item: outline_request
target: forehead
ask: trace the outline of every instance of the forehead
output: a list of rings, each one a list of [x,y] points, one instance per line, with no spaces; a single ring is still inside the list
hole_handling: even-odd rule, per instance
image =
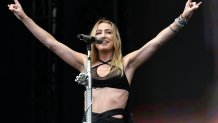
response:
[[[111,24],[107,23],[100,23],[97,28],[97,30],[111,29],[112,29],[112,28]]]

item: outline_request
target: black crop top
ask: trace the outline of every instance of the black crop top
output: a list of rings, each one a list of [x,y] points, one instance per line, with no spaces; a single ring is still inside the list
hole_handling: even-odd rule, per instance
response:
[[[124,72],[123,76],[119,75],[118,75],[116,71],[110,71],[110,73],[104,77],[102,77],[98,76],[97,72],[97,68],[101,65],[106,64],[108,64],[108,62],[101,62],[103,63],[96,66],[92,67],[91,71],[92,77],[92,84],[93,88],[102,87],[109,87],[113,88],[122,89],[129,91],[130,91],[130,86],[126,77],[125,72]]]

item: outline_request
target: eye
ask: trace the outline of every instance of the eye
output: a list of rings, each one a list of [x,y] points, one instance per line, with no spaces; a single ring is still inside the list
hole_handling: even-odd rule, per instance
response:
[[[112,32],[110,31],[105,32],[108,34],[112,34]]]
[[[95,36],[96,34],[96,36],[101,34],[101,32],[96,32]]]

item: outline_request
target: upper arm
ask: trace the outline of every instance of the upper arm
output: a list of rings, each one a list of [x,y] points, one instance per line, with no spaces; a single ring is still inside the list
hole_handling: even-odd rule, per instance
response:
[[[125,59],[129,59],[126,61],[128,61],[127,68],[129,69],[133,69],[134,72],[135,70],[136,69],[151,57],[157,50],[158,48],[159,50],[160,45],[156,43],[155,43],[154,39],[152,40],[144,45],[144,46],[139,49],[134,51],[130,53],[125,56]]]
[[[47,47],[63,60],[67,63],[72,66],[76,69],[80,71],[83,69],[86,62],[86,55],[75,51],[68,47],[62,43],[57,41],[52,35],[42,28],[35,23],[32,19],[27,16],[24,16],[26,17],[22,19],[22,21],[25,25],[39,41]]]
[[[87,55],[83,54],[73,50],[67,46],[60,42],[56,41],[52,43],[48,48],[52,51],[64,61],[68,64],[70,65],[79,71],[82,71],[84,68],[84,66],[87,60]]]
[[[130,53],[125,56],[128,62],[127,67],[128,68],[135,70],[136,69],[152,56],[156,51],[172,38],[175,34],[176,33],[172,32],[168,27],[164,29],[159,33],[159,34],[147,43],[144,46],[137,50]],[[170,25],[173,26],[175,29],[178,25],[175,23],[174,23]]]
[[[133,76],[136,69],[152,56],[156,50],[157,50],[159,46],[154,44],[154,43],[151,42],[153,41],[150,41],[141,48],[128,54],[125,56],[124,57],[124,63],[125,73],[130,83],[131,81]]]

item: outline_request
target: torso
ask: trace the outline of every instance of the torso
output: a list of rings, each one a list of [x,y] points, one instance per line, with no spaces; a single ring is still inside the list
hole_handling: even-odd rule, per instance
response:
[[[105,78],[105,81],[110,80],[109,82],[115,83],[114,82],[120,83],[116,80],[119,80],[123,82],[122,84],[125,84],[125,87],[119,87],[119,85],[114,84],[109,87],[106,86],[106,87],[99,85],[102,87],[93,87],[93,109],[92,107],[93,112],[97,113],[101,113],[106,111],[108,110],[120,108],[124,109],[128,100],[129,92],[127,85],[130,86],[128,81],[126,77],[126,75],[123,75],[122,79],[117,78],[113,75],[112,75],[112,79],[109,77],[111,73],[110,72],[111,66],[107,64],[104,64],[96,67],[94,71],[92,69],[92,73],[93,81],[97,80],[98,84],[100,82],[104,82],[104,80]],[[98,63],[97,65],[101,64],[102,63]],[[115,81],[113,78],[113,77],[115,77]],[[127,84],[124,83],[126,82]],[[95,64],[94,66],[96,66]],[[125,71],[124,72],[125,74]],[[125,89],[122,89],[123,88]]]
[[[106,87],[104,88],[97,88],[93,89],[93,112],[100,113],[104,112],[111,109],[121,108],[123,109],[125,108],[129,93],[125,90],[110,88]]]

